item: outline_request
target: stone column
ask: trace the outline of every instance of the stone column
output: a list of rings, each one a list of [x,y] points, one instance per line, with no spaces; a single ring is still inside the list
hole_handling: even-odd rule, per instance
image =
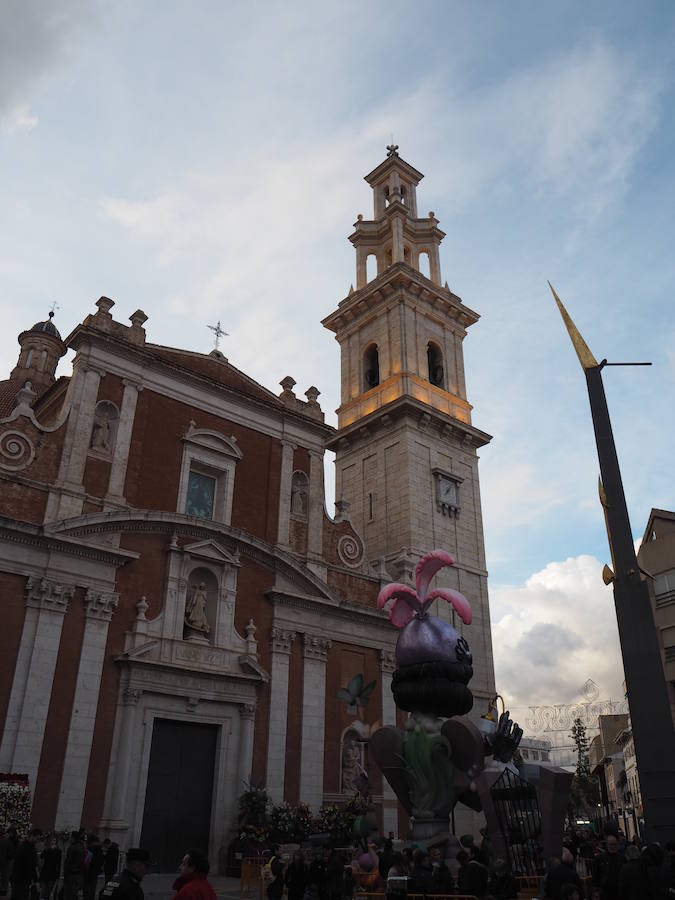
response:
[[[431,247],[429,252],[430,270],[430,280],[434,283],[440,286],[441,284],[441,275],[440,264],[439,247],[437,243]]]
[[[238,782],[241,790],[243,790],[243,785],[250,782],[252,767],[254,736],[254,728],[256,708],[255,704],[245,704],[240,707],[240,738],[239,759]]]
[[[291,648],[296,636],[296,632],[273,627],[272,632],[270,687],[270,705],[266,783],[269,796],[275,805],[283,802],[284,794],[285,760],[287,724],[289,670]]]
[[[396,214],[392,220],[392,264],[404,261],[403,233],[402,226],[402,217]]]
[[[380,649],[379,654],[382,710],[382,726],[396,726],[396,709],[391,688],[392,674],[396,667],[394,649]],[[383,777],[383,832],[385,836],[392,830],[397,837],[398,831],[398,804],[396,796],[387,781]]]
[[[75,590],[74,586],[65,586],[46,579],[29,578],[26,585],[26,614],[19,653],[10,698],[0,753],[0,760],[3,771],[28,773],[31,791],[35,788],[60,641],[64,617]]]
[[[132,757],[133,742],[136,736],[136,723],[138,702],[142,694],[140,689],[126,688],[121,693],[117,711],[109,774],[104,809],[104,817],[101,822],[101,826],[113,840],[126,837],[132,816],[128,815],[129,811],[127,798]]]
[[[325,696],[326,664],[328,652],[332,644],[331,640],[307,633],[303,637],[304,663],[302,721],[302,737],[300,771],[300,800],[309,804],[313,812],[317,813],[323,801],[325,713]]]
[[[114,593],[103,593],[89,589],[84,597],[85,613],[85,626],[61,782],[55,827],[59,830],[70,828],[81,821],[99,694],[109,623],[118,604],[118,595]]]
[[[308,516],[308,540],[307,547],[308,557],[323,560],[323,516],[325,499],[324,494],[323,471],[323,455],[315,451],[310,451],[309,499]]]
[[[143,388],[135,382],[125,379],[123,396],[109,479],[108,491],[106,499],[124,501],[124,487],[138,394]]]
[[[367,282],[367,253],[366,248],[362,246],[358,246],[356,249],[356,282],[357,290],[359,290],[366,286]]]
[[[286,548],[289,544],[289,534],[293,465],[295,445],[282,439],[282,452],[278,520],[278,543]]]

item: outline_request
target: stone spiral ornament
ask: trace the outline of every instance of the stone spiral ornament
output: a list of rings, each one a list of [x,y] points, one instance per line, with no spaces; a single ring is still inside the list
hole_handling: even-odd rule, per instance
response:
[[[339,539],[337,547],[339,557],[344,564],[349,567],[355,567],[361,564],[363,557],[363,546],[359,539],[352,535],[344,535]]]
[[[14,430],[9,430],[0,435],[0,468],[8,470],[19,470],[25,468],[31,464],[35,457],[35,448],[29,437],[22,432]]]

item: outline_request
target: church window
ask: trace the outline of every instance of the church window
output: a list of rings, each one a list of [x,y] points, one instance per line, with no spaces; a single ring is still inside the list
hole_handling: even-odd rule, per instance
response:
[[[427,347],[428,373],[430,383],[435,386],[443,388],[444,384],[444,372],[442,351],[438,345],[430,341]]]
[[[390,191],[388,186],[387,185],[384,189],[384,197],[385,207],[389,206],[390,200]]]
[[[407,191],[406,187],[402,185],[400,189],[401,200],[402,204],[406,205],[407,199]]]
[[[177,511],[184,514],[230,524],[231,518],[236,465],[242,455],[235,439],[207,429],[197,429],[192,422],[183,439],[184,446],[179,485]]]
[[[418,268],[420,273],[426,277],[430,279],[430,266],[429,255],[427,251],[420,251],[418,258]]]
[[[195,470],[191,470],[188,477],[187,496],[186,500],[185,513],[190,516],[208,519],[212,519],[215,503],[217,479],[211,476]]]
[[[366,278],[367,282],[372,281],[377,275],[377,258],[375,254],[369,254],[366,258]]]
[[[404,247],[404,261],[409,264],[411,263],[411,254],[410,247],[406,245]]]
[[[368,496],[368,520],[373,522],[374,518],[374,500],[373,493],[369,491]]]
[[[40,371],[44,371],[47,358],[47,351],[43,349],[41,352],[40,365]]]
[[[364,390],[367,391],[379,384],[379,358],[378,349],[376,344],[371,344],[366,349],[363,360],[364,382]]]
[[[26,355],[25,364],[25,368],[29,368],[31,364],[33,354],[33,350],[31,348]]]

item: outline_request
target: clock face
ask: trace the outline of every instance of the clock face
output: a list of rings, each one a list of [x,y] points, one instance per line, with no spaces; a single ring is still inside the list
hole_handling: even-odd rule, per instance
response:
[[[456,483],[446,478],[439,478],[439,492],[440,502],[451,504],[456,504],[457,488]]]

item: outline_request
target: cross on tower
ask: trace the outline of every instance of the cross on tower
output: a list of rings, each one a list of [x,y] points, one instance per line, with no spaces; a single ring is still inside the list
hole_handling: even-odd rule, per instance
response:
[[[218,350],[221,337],[230,335],[226,331],[222,329],[220,319],[217,323],[215,326],[211,325],[207,325],[207,329],[208,328],[213,331],[215,336],[214,343],[215,349]]]
[[[399,145],[394,144],[392,138],[392,143],[386,147],[387,151],[388,151],[387,156],[389,158],[393,156],[398,156],[397,152],[399,148]]]
[[[50,319],[54,317],[56,309],[57,310],[61,308],[57,302],[58,301],[53,301],[50,306],[49,317]]]

